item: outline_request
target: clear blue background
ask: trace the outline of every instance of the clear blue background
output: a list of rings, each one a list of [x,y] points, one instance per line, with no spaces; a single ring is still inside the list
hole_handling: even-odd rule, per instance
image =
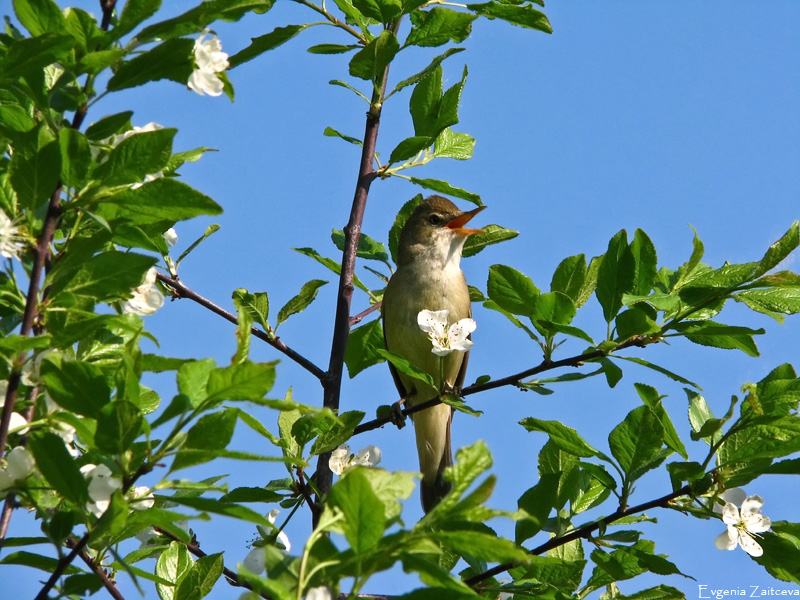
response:
[[[489,265],[512,264],[546,289],[557,263],[570,254],[599,255],[617,230],[645,229],[658,249],[659,264],[675,269],[691,254],[692,225],[705,243],[708,265],[755,260],[800,217],[800,36],[800,10],[794,1],[722,3],[551,2],[545,10],[556,32],[549,36],[498,22],[478,21],[464,51],[445,62],[445,86],[458,82],[464,62],[470,67],[457,129],[477,138],[472,161],[438,160],[406,174],[442,179],[481,195],[488,208],[476,221],[519,229],[520,237],[463,262],[468,281],[484,290]],[[227,308],[234,288],[269,292],[273,314],[311,278],[331,279],[310,309],[281,326],[279,335],[290,346],[326,369],[335,307],[335,276],[290,248],[312,246],[327,256],[339,257],[328,236],[347,223],[357,172],[359,148],[321,135],[326,125],[361,138],[366,104],[349,92],[326,82],[348,78],[346,56],[314,56],[304,50],[315,43],[350,43],[334,28],[317,26],[282,47],[230,72],[237,99],[201,97],[173,82],[161,82],[106,97],[90,109],[86,124],[121,110],[134,109],[134,126],[152,121],[179,129],[175,151],[206,145],[219,151],[181,169],[184,179],[223,205],[225,214],[179,227],[176,256],[213,221],[223,227],[181,266],[180,276],[188,286]],[[452,426],[455,449],[484,438],[492,451],[499,482],[490,505],[512,511],[520,494],[537,482],[536,457],[545,436],[526,432],[516,423],[526,416],[561,420],[604,450],[608,431],[639,403],[632,383],[642,381],[658,387],[680,433],[688,443],[687,399],[681,385],[624,362],[625,376],[613,391],[600,378],[559,386],[547,397],[506,388],[470,397],[469,404],[486,413],[478,420],[459,413]],[[798,319],[789,317],[783,326],[731,303],[719,321],[769,329],[759,343],[761,358],[681,342],[625,352],[667,367],[698,383],[713,410],[720,416],[744,382],[759,380],[778,364],[798,361]],[[624,594],[664,582],[698,598],[698,584],[727,589],[756,585],[795,589],[791,584],[776,582],[743,552],[719,552],[712,540],[725,529],[721,522],[696,520],[668,510],[655,510],[658,525],[644,525],[645,535],[695,580],[648,577],[619,584]],[[188,300],[171,302],[146,321],[161,347],[145,343],[145,350],[169,356],[212,357],[224,365],[235,352],[234,327]],[[477,329],[468,382],[483,373],[498,378],[538,364],[542,353],[518,330],[476,304]],[[270,13],[216,26],[225,51],[233,55],[255,37],[283,25],[316,19],[311,10],[281,1]],[[399,206],[422,189],[397,179],[373,183],[363,232],[384,242]],[[206,553],[223,551],[229,568],[245,557],[255,529],[223,518],[192,524]],[[397,399],[387,367],[380,365],[343,384],[342,409],[368,412]],[[383,450],[383,467],[392,470],[416,470],[412,429],[387,427],[351,440],[353,450],[375,443]],[[765,498],[764,513],[774,520],[800,520],[797,477],[764,477],[746,487]],[[193,479],[229,472],[229,486],[256,486],[286,475],[281,465],[229,462],[191,472]],[[384,105],[378,147],[383,156],[411,132],[407,89]],[[310,404],[321,404],[321,386],[303,371],[283,359],[273,396],[282,396],[291,385],[296,400]],[[44,576],[32,570],[3,566],[4,598],[33,598]],[[363,592],[398,595],[419,585],[417,579],[398,570],[375,577]],[[430,52],[411,48],[391,67],[393,84],[420,70],[430,60]],[[630,502],[644,502],[671,491],[663,470],[642,480]],[[606,328],[596,300],[592,298],[574,323],[601,340]],[[232,446],[252,451],[275,452],[241,426]],[[286,528],[298,554],[308,531],[307,514]],[[9,535],[35,534],[38,526],[24,513],[16,513]],[[148,381],[168,400],[176,391],[173,378],[161,375]],[[406,504],[403,518],[409,527],[422,515],[416,492]],[[254,339],[252,360],[280,359],[279,353]],[[193,4],[166,0],[159,17],[175,16]],[[236,598],[240,592],[220,581],[211,598]],[[569,340],[556,357],[580,354],[584,344]],[[126,598],[139,596],[124,574],[119,581]],[[276,414],[254,407],[252,412],[274,427]],[[705,457],[704,443],[689,447],[693,460]],[[367,308],[366,298],[357,292],[352,312]],[[357,274],[372,287],[380,286],[360,265]],[[496,521],[498,532],[512,536],[511,522]],[[99,15],[96,2],[77,2],[80,7]],[[148,599],[157,597],[152,584],[142,581]],[[782,267],[798,269],[793,255]]]

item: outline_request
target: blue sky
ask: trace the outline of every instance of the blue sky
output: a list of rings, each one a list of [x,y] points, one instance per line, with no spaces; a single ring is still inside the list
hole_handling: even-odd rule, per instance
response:
[[[599,255],[617,230],[644,228],[658,249],[659,264],[675,269],[691,254],[692,225],[705,243],[707,264],[756,260],[800,215],[800,73],[798,69],[800,14],[794,1],[762,3],[551,2],[545,10],[555,30],[550,36],[497,22],[478,21],[464,51],[445,62],[445,86],[459,80],[464,63],[470,66],[457,129],[477,138],[474,158],[465,162],[437,160],[411,175],[441,179],[480,194],[488,208],[475,220],[480,224],[495,223],[521,231],[517,239],[489,249],[462,264],[469,282],[485,290],[487,267],[498,262],[513,265],[545,289],[559,260],[574,254]],[[304,48],[321,42],[347,43],[334,29],[320,27],[304,32],[284,46],[230,72],[237,99],[201,97],[173,82],[163,82],[108,96],[90,109],[87,124],[120,110],[134,109],[134,126],[152,121],[179,129],[175,151],[204,145],[219,150],[182,169],[183,178],[225,207],[223,216],[182,226],[176,256],[212,221],[223,227],[180,267],[186,285],[229,309],[234,288],[269,292],[273,313],[309,279],[330,279],[310,309],[285,323],[279,331],[285,342],[323,367],[327,364],[335,301],[335,280],[328,271],[290,248],[309,246],[336,258],[329,232],[346,224],[356,178],[358,148],[321,134],[327,125],[358,138],[363,134],[365,104],[346,90],[328,85],[330,79],[347,79],[347,57],[310,55]],[[625,364],[625,377],[613,391],[598,379],[562,385],[549,397],[504,388],[468,399],[486,414],[478,419],[458,414],[452,427],[455,449],[484,438],[494,455],[499,482],[491,505],[512,510],[520,494],[537,481],[535,458],[545,436],[525,432],[516,422],[527,416],[561,420],[602,450],[609,430],[639,403],[632,383],[642,381],[658,387],[680,433],[688,440],[687,401],[681,385]],[[759,341],[762,357],[700,347],[683,340],[628,353],[662,365],[700,384],[712,409],[720,415],[744,382],[759,380],[781,362],[798,362],[799,319],[789,317],[785,326],[731,305],[722,314],[722,322],[768,328]],[[743,552],[718,552],[712,542],[724,525],[662,510],[652,513],[660,524],[645,526],[645,535],[697,582],[672,575],[666,582],[697,598],[698,584],[729,588],[777,584]],[[236,350],[233,327],[187,300],[169,303],[147,321],[166,356],[206,357],[225,364]],[[484,373],[498,378],[540,363],[541,355],[525,336],[495,314],[475,306],[476,331],[467,382]],[[231,55],[272,28],[315,18],[308,9],[281,1],[269,14],[214,27]],[[399,179],[373,183],[363,232],[383,242],[399,207],[421,189]],[[396,400],[389,372],[382,364],[344,383],[342,407],[367,411]],[[413,433],[388,427],[352,440],[351,446],[379,445],[386,469],[416,470]],[[224,550],[229,567],[245,556],[252,529],[227,521],[195,526],[202,546],[208,553]],[[797,479],[761,478],[746,489],[765,497],[764,513],[772,518],[799,521]],[[377,149],[386,156],[398,141],[411,135],[407,90],[385,104]],[[280,396],[292,385],[297,401],[321,403],[321,386],[284,360],[272,395]],[[284,474],[260,464],[228,463],[195,475],[230,473],[230,486],[263,484]],[[399,593],[419,585],[413,577],[394,572],[376,577],[364,592]],[[643,479],[631,501],[641,503],[671,491],[665,473]],[[606,331],[599,305],[592,298],[575,322],[600,340]],[[394,83],[420,70],[430,59],[423,51],[409,51],[391,71]],[[16,597],[30,597],[40,579],[23,570],[11,585]],[[416,493],[406,505],[404,519],[409,525],[422,515]],[[278,353],[254,340],[253,360],[279,359]],[[173,16],[192,6],[186,1],[168,1],[158,15]],[[34,525],[17,513],[10,535],[30,534]],[[174,393],[174,381],[162,376],[151,382],[166,399]],[[620,585],[627,594],[661,581],[651,577]],[[299,545],[309,526],[304,522],[290,525],[289,536]],[[244,449],[261,442],[238,429],[236,445]],[[235,598],[238,593],[219,582],[211,598]],[[579,354],[583,346],[570,340],[558,356]],[[368,306],[365,296],[355,296],[354,313]],[[276,416],[260,409],[253,412],[272,425]],[[378,282],[359,267],[358,275],[375,288]],[[95,2],[77,2],[78,6],[97,13]],[[135,589],[123,582],[125,594],[136,597]],[[497,522],[498,531],[510,533],[509,524]],[[796,256],[786,264],[797,271]],[[700,445],[689,454],[703,456]],[[148,599],[156,592],[146,583]]]

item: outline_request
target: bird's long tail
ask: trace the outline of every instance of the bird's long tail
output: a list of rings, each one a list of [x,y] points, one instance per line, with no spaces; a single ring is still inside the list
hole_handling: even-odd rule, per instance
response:
[[[430,512],[451,489],[452,484],[443,478],[444,468],[453,464],[450,434],[452,415],[452,408],[444,404],[440,404],[415,414],[414,421],[420,468],[423,475],[421,486],[421,495],[422,505],[425,512]]]

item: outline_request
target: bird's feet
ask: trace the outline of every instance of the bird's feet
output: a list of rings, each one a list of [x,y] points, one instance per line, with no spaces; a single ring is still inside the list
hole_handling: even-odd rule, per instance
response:
[[[405,403],[405,398],[403,398],[394,403],[390,407],[390,417],[391,421],[398,429],[402,429],[406,424],[406,418],[402,411],[403,404]]]

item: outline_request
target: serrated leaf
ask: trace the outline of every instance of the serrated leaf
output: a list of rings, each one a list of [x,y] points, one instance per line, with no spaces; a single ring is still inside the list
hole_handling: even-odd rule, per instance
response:
[[[268,322],[269,308],[269,302],[267,292],[261,292],[251,293],[243,288],[239,288],[233,292],[233,297],[235,305],[248,312],[251,318],[257,323],[266,331],[270,331],[270,327]]]
[[[342,512],[344,519],[343,527],[345,536],[352,550],[357,555],[364,554],[374,551],[374,547],[382,537],[387,524],[384,512],[384,504],[376,495],[362,469],[355,468],[349,470],[331,489],[327,500]]]
[[[423,179],[410,177],[410,182],[428,189],[450,196],[470,201],[478,206],[482,205],[480,196],[462,189],[451,186],[448,182],[434,179]],[[469,237],[465,245],[464,251],[465,253],[471,242],[481,234],[476,234]],[[495,225],[484,226],[484,230],[495,227],[502,229],[507,232],[511,232],[514,230],[508,230]],[[509,239],[516,236],[519,232],[512,232],[516,234],[503,239]],[[462,253],[462,256],[468,256],[468,254]]]
[[[635,275],[635,262],[627,241],[627,234],[626,230],[621,230],[610,240],[607,251],[598,269],[597,282],[595,293],[603,309],[605,320],[610,323],[618,313],[622,305],[622,295],[631,290]]]
[[[58,141],[53,141],[29,155],[19,152],[13,152],[8,170],[9,180],[22,206],[32,212],[36,211],[47,202],[56,189],[62,168],[61,150]]]
[[[439,7],[434,7],[427,11],[415,11],[411,13],[412,28],[406,40],[404,45],[414,45],[422,47],[431,47],[440,46],[451,41],[457,43],[464,41],[471,34],[471,24],[478,16]]]
[[[445,128],[438,136],[435,141],[434,150],[434,156],[442,158],[452,158],[458,160],[467,160],[473,156],[475,141],[476,140],[467,134],[453,132],[450,128]]]
[[[375,352],[389,362],[399,371],[411,377],[427,384],[432,390],[437,391],[435,383],[431,376],[420,368],[412,364],[404,358],[379,347]]]
[[[299,313],[307,308],[315,298],[320,287],[328,283],[327,281],[315,279],[307,282],[303,285],[299,293],[291,299],[279,310],[275,330],[282,323],[286,321],[291,315]]]
[[[537,30],[547,33],[553,32],[551,24],[545,15],[540,11],[535,9],[529,5],[518,5],[501,1],[494,1],[478,4],[469,4],[465,6],[469,9],[482,16],[492,19],[498,18],[514,25]]]
[[[465,244],[462,253],[462,257],[467,257],[472,256],[480,252],[488,246],[510,240],[518,236],[520,232],[497,225],[491,224],[482,227],[481,233],[470,235]]]
[[[357,257],[369,260],[377,260],[388,264],[389,256],[383,244],[375,240],[361,232],[358,242],[357,251]],[[343,230],[333,229],[331,238],[333,242],[340,251],[344,251],[345,236]]]
[[[660,465],[669,453],[664,451],[664,430],[659,418],[649,406],[640,406],[629,412],[624,421],[612,430],[608,438],[609,444],[612,454],[616,459],[630,481],[636,480],[646,472]]]
[[[432,72],[438,68],[445,59],[454,54],[466,50],[463,48],[450,48],[442,54],[434,58],[428,66],[418,73],[398,83],[392,91],[390,95],[408,86],[419,82],[426,78]],[[439,87],[436,97],[437,102],[441,94],[441,77],[438,77]]]
[[[127,190],[121,193],[100,200],[101,205],[114,206],[124,214],[134,216],[138,222],[168,221],[174,222],[204,215],[217,215],[222,212],[222,208],[210,198],[184,183],[171,178],[161,178],[150,182],[137,189]]]

